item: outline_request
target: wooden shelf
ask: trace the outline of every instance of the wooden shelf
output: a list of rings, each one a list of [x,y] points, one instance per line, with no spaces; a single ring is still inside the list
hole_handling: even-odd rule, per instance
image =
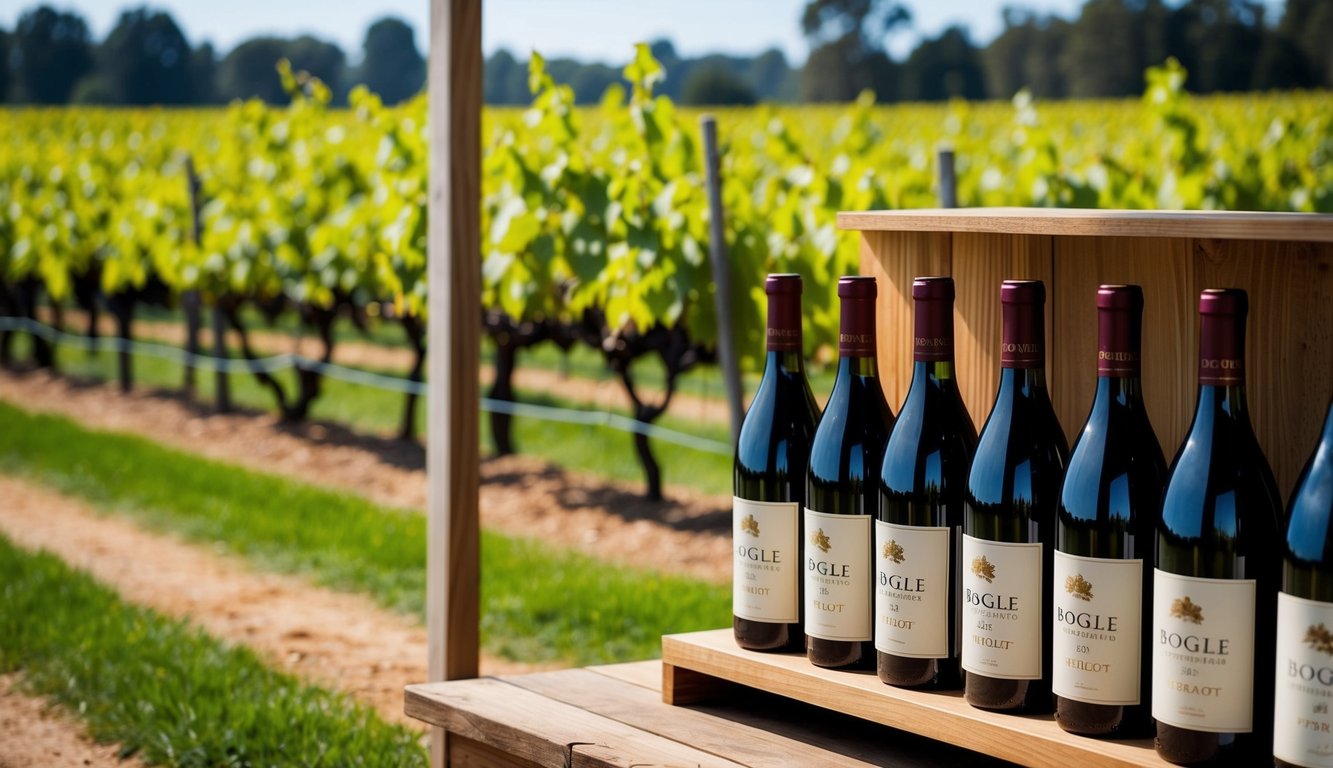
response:
[[[810,664],[803,655],[749,652],[736,647],[731,629],[663,636],[663,701],[680,705],[705,701],[739,684],[916,734],[1034,768],[1111,768],[1170,765],[1157,756],[1149,740],[1096,740],[1064,733],[1050,716],[1018,716],[987,712],[967,705],[960,692],[930,692],[907,690],[884,685],[873,673],[824,670]]]
[[[844,230],[910,232],[965,232],[1030,235],[1113,236],[1333,242],[1333,215],[1269,212],[1122,210],[1020,208],[992,208],[922,209],[857,212],[840,212],[837,216],[837,226]]]

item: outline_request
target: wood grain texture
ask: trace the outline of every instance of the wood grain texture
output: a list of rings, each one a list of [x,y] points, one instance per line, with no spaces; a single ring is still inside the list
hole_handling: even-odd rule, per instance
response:
[[[899,231],[977,232],[1042,235],[1099,236],[1132,236],[1333,242],[1333,215],[1271,212],[1164,211],[1026,208],[963,208],[959,209],[926,209],[838,213],[837,226],[844,230],[873,231]]]
[[[862,234],[860,274],[876,276],[878,292],[876,312],[878,361],[881,383],[888,403],[896,414],[905,399],[911,378],[912,354],[913,303],[911,293],[913,280],[920,276],[950,275],[950,237],[947,233],[885,232],[866,232]]]
[[[697,766],[701,768],[738,768],[741,764],[558,701],[491,677],[411,686],[406,689],[405,708],[408,715],[447,730],[451,739],[460,736],[495,748],[511,756],[545,766],[587,766],[599,768],[627,768],[631,766]]]
[[[1192,242],[1186,239],[1152,238],[1058,237],[1054,239],[1055,277],[1053,287],[1054,307],[1052,383],[1055,409],[1071,445],[1086,419],[1096,385],[1097,320],[1096,291],[1101,284],[1137,284],[1143,288],[1145,302],[1142,358],[1145,406],[1168,463],[1187,431],[1196,395],[1196,368],[1188,364],[1197,357],[1196,304]]]
[[[427,622],[430,678],[437,680],[475,677],[478,669],[479,627],[479,469],[480,261],[478,257],[480,237],[481,0],[432,0],[429,69],[431,166],[429,207],[428,276],[430,292],[429,337],[434,340],[428,360],[429,393]],[[437,764],[444,745],[432,745]]]
[[[1050,340],[1052,329],[1052,241],[1051,237],[959,232],[952,237],[951,261],[956,292],[955,311],[956,368],[963,398],[974,423],[980,432],[993,404],[999,375],[999,346],[1001,339],[1000,286],[1004,279],[1041,279],[1047,286],[1046,320],[1048,344],[1048,368],[1050,364]]]
[[[873,765],[891,765],[903,768],[945,765],[950,755],[974,765],[979,756],[872,723],[793,702],[784,698],[746,689],[708,708],[690,708],[663,704],[660,692],[616,680],[588,670],[564,670],[507,678],[513,685],[667,738],[682,740],[704,751],[756,768],[778,768],[792,765],[861,768]]]
[[[1249,299],[1246,354],[1248,404],[1259,441],[1272,466],[1284,501],[1289,497],[1301,469],[1314,448],[1333,387],[1333,245],[1298,242],[1228,241],[1202,238],[1194,242],[1196,270],[1191,309],[1197,311],[1197,295],[1203,288],[1234,287],[1246,289]]]
[[[701,674],[691,669],[662,663],[662,682],[661,689],[664,702],[669,705],[686,705],[717,700],[735,691],[735,684],[708,674]]]
[[[661,660],[654,660],[590,666],[583,669],[620,681],[634,684],[649,690],[656,694],[660,693],[662,680]]]
[[[540,764],[514,757],[499,749],[483,743],[452,734],[448,741],[448,755],[447,764],[452,768],[542,768]]]
[[[1074,765],[1086,768],[1169,765],[1157,757],[1150,740],[1122,741],[1092,740],[1063,732],[1049,716],[1016,716],[979,710],[965,703],[960,692],[926,692],[895,688],[882,684],[873,673],[841,672],[814,667],[800,654],[761,654],[738,649],[729,629],[663,637],[664,664],[690,669],[911,732],[1033,768],[1063,768]]]

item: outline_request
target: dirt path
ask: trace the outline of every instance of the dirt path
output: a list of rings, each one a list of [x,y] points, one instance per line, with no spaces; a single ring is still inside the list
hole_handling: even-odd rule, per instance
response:
[[[514,383],[520,389],[548,393],[602,410],[630,408],[630,402],[621,385],[613,379],[599,380],[563,375],[556,371],[529,367],[516,369]],[[333,362],[345,366],[380,370],[408,372],[412,364],[412,353],[405,348],[388,347],[361,341],[340,341],[335,345]],[[317,359],[321,353],[317,340],[310,337],[298,338],[278,331],[255,329],[248,332],[248,340],[257,354],[269,355],[293,353]],[[728,424],[729,412],[725,397],[711,398],[677,392],[669,410],[672,416],[719,424]],[[179,323],[141,321],[134,324],[136,339],[184,346],[186,329]],[[86,314],[76,310],[65,310],[66,328],[72,331],[87,328]],[[99,323],[99,331],[106,336],[114,336],[115,328],[111,318],[103,318]],[[201,350],[211,350],[211,331],[205,327],[200,333]],[[492,367],[483,364],[481,371],[483,386],[488,388],[494,375]],[[239,349],[239,337],[233,332],[228,334],[228,343]],[[659,397],[661,393],[648,389],[647,397]]]
[[[139,768],[143,765],[138,759],[122,760],[118,757],[119,745],[95,743],[82,724],[62,709],[48,704],[44,699],[27,695],[18,690],[19,675],[0,675],[0,768]]]
[[[125,600],[150,607],[169,616],[188,618],[216,637],[253,648],[274,667],[346,692],[372,706],[387,720],[416,725],[402,714],[402,687],[426,679],[427,631],[410,619],[381,609],[365,597],[316,588],[298,578],[254,571],[241,561],[165,535],[149,533],[120,518],[98,516],[84,503],[16,479],[0,476],[0,497],[8,500],[0,510],[0,530],[21,547],[48,550],[116,590]],[[541,667],[483,656],[480,670],[487,675],[524,673]]]
[[[16,374],[0,372],[0,397],[27,410],[60,413],[90,427],[137,434],[196,454],[363,495],[380,504],[425,509],[424,448],[394,440],[357,434],[335,424],[282,425],[274,415],[254,412],[219,415],[175,395],[142,391],[123,395],[110,385],[86,385],[43,373]],[[537,538],[615,562],[689,574],[723,584],[730,579],[730,499],[669,487],[669,502],[653,502],[643,499],[637,486],[571,473],[532,457],[513,456],[481,462],[481,525],[514,535]]]

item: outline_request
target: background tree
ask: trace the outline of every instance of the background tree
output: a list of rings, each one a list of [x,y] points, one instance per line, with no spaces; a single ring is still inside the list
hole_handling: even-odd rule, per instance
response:
[[[981,52],[988,97],[1008,100],[1025,87],[1036,97],[1046,99],[1061,98],[1067,91],[1067,85],[1062,68],[1054,63],[1061,61],[1070,22],[1051,16],[1040,16],[1028,11],[1007,7],[1003,13],[1004,30]]]
[[[768,49],[750,62],[746,68],[744,80],[749,84],[758,100],[767,102],[794,101],[798,94],[798,85],[791,67],[782,51],[778,49]]]
[[[756,100],[754,92],[734,70],[730,65],[722,61],[706,61],[693,68],[683,86],[681,100],[684,104],[697,105],[753,105]]]
[[[1168,56],[1166,30],[1169,13],[1159,0],[1089,0],[1070,27],[1060,61],[1047,61],[1044,66],[1064,68],[1068,87],[1065,95],[1074,98],[1099,98],[1142,93],[1145,67],[1161,63]],[[1171,51],[1179,57],[1180,51]]]
[[[811,52],[802,74],[800,93],[804,101],[849,101],[866,88],[873,89],[880,100],[887,101],[896,97],[894,65],[885,51],[884,41],[895,28],[911,23],[910,13],[905,7],[891,0],[810,0],[804,9],[801,21],[802,29],[811,46]]]
[[[243,42],[226,55],[218,66],[216,84],[218,96],[223,100],[258,98],[268,103],[279,104],[287,103],[289,98],[282,85],[276,69],[277,62],[285,57],[290,61],[294,71],[306,71],[319,78],[332,88],[336,103],[341,95],[345,102],[345,90],[342,86],[345,72],[345,56],[338,46],[310,36],[302,36],[293,40],[271,37],[254,38]]]
[[[198,104],[213,104],[219,101],[216,85],[217,67],[217,56],[211,42],[205,42],[191,51],[188,68],[191,84],[192,102]]]
[[[95,56],[96,69],[93,77],[101,81],[110,102],[119,104],[142,105],[154,104],[179,105],[195,102],[190,66],[192,50],[182,31],[168,13],[143,8],[122,12],[116,25],[97,49]]]
[[[0,105],[8,99],[10,88],[10,58],[11,34],[0,28]]]
[[[484,61],[483,90],[483,99],[486,104],[505,105],[518,105],[527,104],[530,100],[527,82],[527,64],[519,61],[506,49],[501,48]]]
[[[924,40],[910,55],[902,67],[901,97],[910,101],[939,101],[953,98],[980,99],[986,96],[985,76],[979,51],[970,41],[964,28],[955,26],[947,29],[937,38]]]
[[[1304,56],[1312,81],[1327,87],[1333,86],[1333,4],[1327,0],[1286,0],[1284,12],[1276,31],[1287,39],[1292,41]]]
[[[85,20],[73,12],[59,12],[48,6],[42,6],[21,15],[13,33],[10,63],[15,67],[16,100],[40,104],[61,104],[67,102],[76,83],[93,68],[91,37]]]
[[[400,18],[386,17],[375,21],[367,30],[363,45],[363,60],[358,73],[358,79],[379,96],[385,104],[392,105],[410,98],[420,92],[425,83],[425,59],[417,48],[412,27]]]

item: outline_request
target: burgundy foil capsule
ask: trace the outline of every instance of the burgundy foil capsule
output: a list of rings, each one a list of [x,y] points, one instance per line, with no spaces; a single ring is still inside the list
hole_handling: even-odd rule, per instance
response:
[[[1001,290],[1002,322],[1001,367],[1009,368],[1045,367],[1044,314],[1045,289],[1043,282],[1034,280],[1004,280]]]
[[[844,276],[839,279],[838,292],[841,304],[839,347],[840,357],[875,357],[876,353],[875,309],[877,288],[874,276]]]
[[[1201,293],[1199,302],[1200,328],[1199,385],[1226,386],[1244,384],[1245,374],[1244,356],[1246,319],[1248,310],[1248,296],[1242,289],[1206,289]]]
[[[948,361],[954,358],[954,336],[952,307],[955,296],[954,283],[951,277],[919,277],[914,279],[912,290],[914,302],[914,322],[913,355],[915,361]]]
[[[1098,290],[1097,298],[1098,316],[1098,354],[1097,371],[1099,376],[1118,377],[1139,375],[1141,371],[1140,349],[1142,314],[1144,304],[1141,286],[1135,285],[1101,285]]]
[[[767,351],[800,351],[802,347],[801,303],[802,285],[801,275],[796,274],[769,274],[765,283],[765,290],[768,300]]]

